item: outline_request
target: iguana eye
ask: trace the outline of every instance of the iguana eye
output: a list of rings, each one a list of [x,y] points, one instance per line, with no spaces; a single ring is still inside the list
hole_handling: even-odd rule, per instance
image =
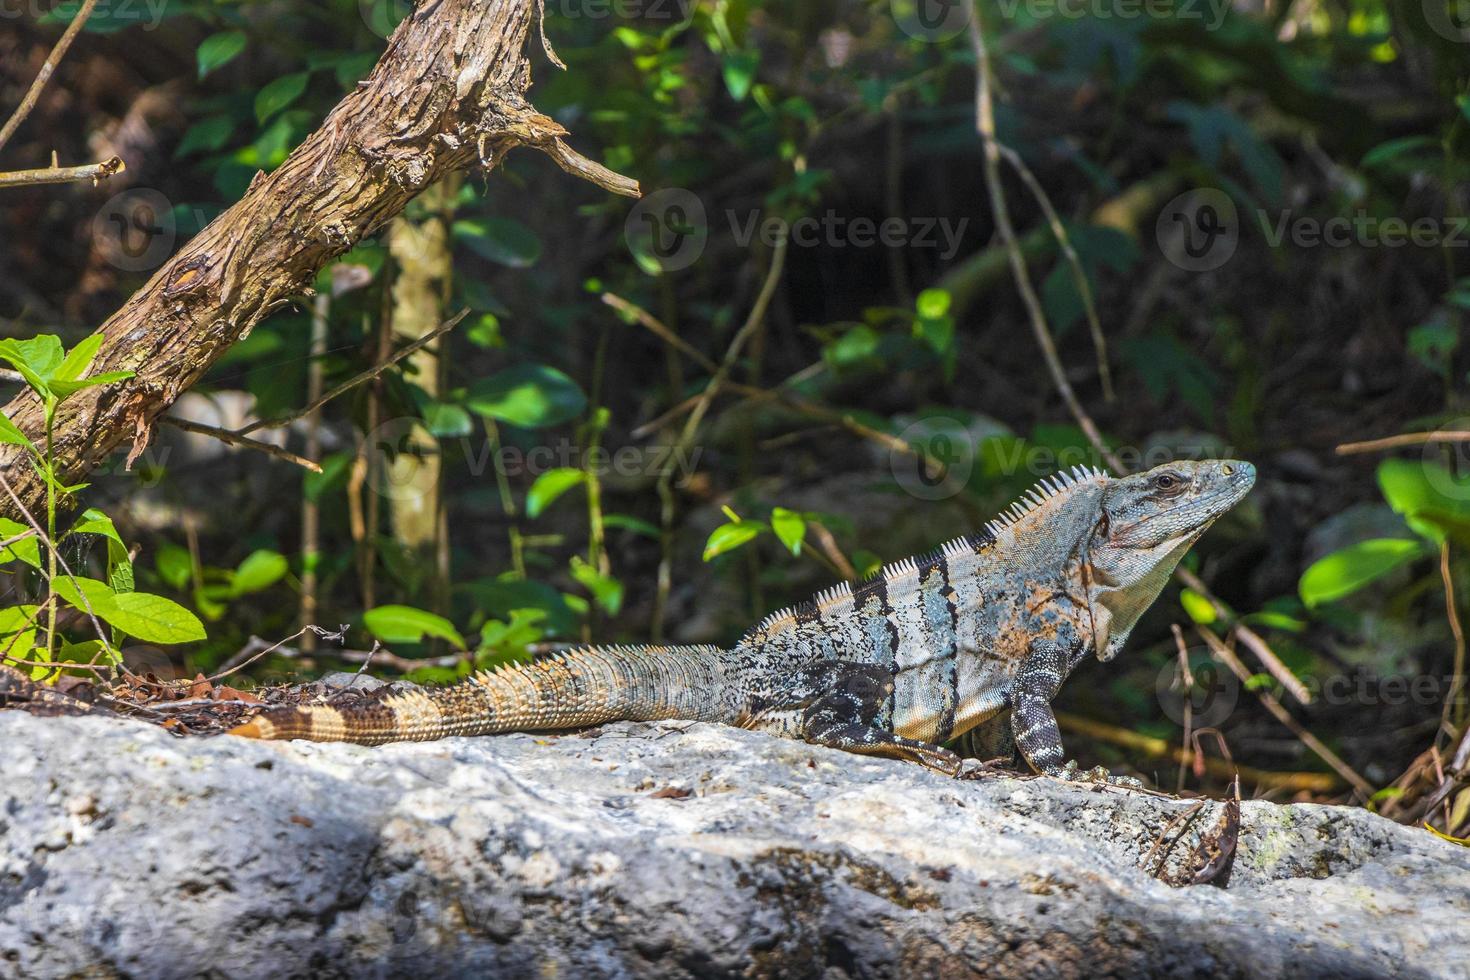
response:
[[[1154,484],[1157,489],[1165,491],[1173,490],[1179,486],[1180,481],[1176,476],[1166,473],[1158,476],[1154,479]]]

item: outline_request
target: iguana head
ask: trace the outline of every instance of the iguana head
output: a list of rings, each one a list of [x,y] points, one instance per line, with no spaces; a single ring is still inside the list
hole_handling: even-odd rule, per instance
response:
[[[1080,557],[1089,607],[1094,611],[1096,648],[1099,659],[1108,660],[1115,655],[1144,611],[1154,602],[1185,552],[1213,522],[1242,499],[1255,483],[1255,467],[1238,460],[1174,461],[1133,476],[1102,479],[1093,529]]]

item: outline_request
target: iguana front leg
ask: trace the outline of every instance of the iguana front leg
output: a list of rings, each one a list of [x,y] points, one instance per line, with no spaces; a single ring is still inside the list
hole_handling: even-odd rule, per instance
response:
[[[826,661],[821,664],[823,688],[804,711],[800,734],[807,741],[859,754],[903,759],[916,762],[950,776],[958,775],[962,760],[956,753],[937,745],[901,736],[878,727],[873,722],[893,687],[892,675],[884,666],[847,661]]]
[[[1099,766],[1085,772],[1080,771],[1075,761],[1063,762],[1065,755],[1056,718],[1050,704],[1065,677],[1066,657],[1050,644],[1034,644],[1025,665],[1017,676],[1011,695],[1011,723],[1016,746],[1031,767],[1040,773],[1062,779],[1141,787],[1141,783],[1132,777],[1111,775],[1106,768]]]

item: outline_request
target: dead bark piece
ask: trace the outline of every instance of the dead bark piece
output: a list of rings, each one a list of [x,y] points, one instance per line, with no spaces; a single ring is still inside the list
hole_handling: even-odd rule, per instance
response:
[[[515,146],[531,146],[551,155],[558,164],[616,192],[637,196],[637,184],[586,162],[562,143],[567,131],[526,102],[530,73],[524,46],[537,8],[534,0],[446,0],[420,6],[396,29],[375,69],[272,174],[258,174],[243,198],[192,239],[101,327],[105,339],[92,371],[133,370],[133,379],[80,393],[64,405],[56,423],[55,443],[63,480],[68,483],[101,464],[123,440],[147,441],[153,420],[271,309],[305,293],[319,270],[403,210],[409,200],[444,174],[476,165],[492,166]],[[0,470],[28,506],[42,500],[43,483],[18,447],[0,447]],[[27,391],[6,405],[3,412],[34,438],[41,437],[41,405]],[[5,500],[0,511],[10,515],[13,504]]]

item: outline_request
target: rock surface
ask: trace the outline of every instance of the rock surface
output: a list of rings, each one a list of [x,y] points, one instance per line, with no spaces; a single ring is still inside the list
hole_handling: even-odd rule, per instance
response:
[[[1229,887],[1172,888],[1136,870],[1162,830],[1191,803],[1041,779],[948,780],[903,763],[873,760],[713,725],[611,725],[592,737],[518,735],[379,747],[179,739],[140,723],[93,717],[41,719],[0,711],[6,758],[0,794],[0,976],[199,977],[495,975],[552,977],[823,976],[1470,976],[1470,851],[1351,808],[1244,804],[1238,851]],[[1212,803],[1192,825],[1206,830],[1220,815]]]

